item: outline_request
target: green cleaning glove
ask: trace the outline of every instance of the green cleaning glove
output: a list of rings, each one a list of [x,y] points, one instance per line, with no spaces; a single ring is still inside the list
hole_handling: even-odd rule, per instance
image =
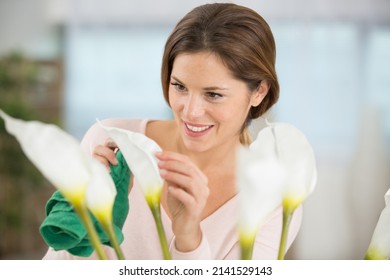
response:
[[[65,199],[59,191],[56,191],[48,201],[46,205],[46,217],[40,227],[40,232],[46,244],[56,250],[66,250],[70,253],[77,256],[87,257],[91,255],[94,249],[91,244],[88,238],[87,233],[80,219],[74,210],[72,205]],[[119,164],[115,166],[111,165],[111,176],[115,184],[117,190],[117,194],[115,199],[113,211],[113,223],[115,233],[120,244],[124,239],[122,231],[123,226],[129,211],[129,204],[128,197],[130,177],[130,171],[122,154],[119,150],[116,155]],[[95,218],[91,215],[92,219],[102,244],[110,245],[109,237]]]

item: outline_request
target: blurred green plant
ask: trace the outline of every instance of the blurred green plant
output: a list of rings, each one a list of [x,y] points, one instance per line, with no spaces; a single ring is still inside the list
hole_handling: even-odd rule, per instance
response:
[[[0,107],[16,116],[26,119],[40,119],[39,113],[28,101],[27,95],[32,91],[37,81],[37,67],[34,62],[26,58],[21,54],[16,52],[0,59]],[[27,159],[21,150],[16,140],[6,132],[2,119],[0,122],[0,149],[1,153],[0,164],[0,174],[14,177],[14,179],[27,177],[35,182],[40,182],[42,176],[38,173],[36,169]]]
[[[24,154],[15,138],[8,134],[5,129],[3,120],[0,120],[0,238],[0,260],[9,254],[14,254],[22,250],[23,242],[20,242],[21,235],[32,226],[35,226],[34,219],[37,220],[36,213],[33,213],[29,207],[33,207],[34,202],[30,200],[30,196],[47,185],[47,182],[37,169],[27,158]],[[19,118],[40,120],[44,119],[50,122],[59,122],[53,119],[48,120],[40,110],[34,106],[33,97],[33,93],[37,91],[41,85],[39,74],[39,65],[19,52],[14,52],[0,58],[0,108]],[[23,186],[23,188],[15,187],[16,186]]]

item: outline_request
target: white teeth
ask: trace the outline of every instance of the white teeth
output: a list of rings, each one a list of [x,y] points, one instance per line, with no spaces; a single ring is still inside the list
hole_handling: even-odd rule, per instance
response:
[[[201,127],[193,126],[186,124],[187,128],[193,132],[201,132],[206,130],[210,128],[212,126],[203,126]]]

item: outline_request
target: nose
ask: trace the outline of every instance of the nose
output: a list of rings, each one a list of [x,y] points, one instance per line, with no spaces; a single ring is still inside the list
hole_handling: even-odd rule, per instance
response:
[[[194,94],[190,94],[187,99],[184,105],[184,114],[190,119],[199,117],[203,115],[205,111],[204,103],[201,97],[201,96]]]

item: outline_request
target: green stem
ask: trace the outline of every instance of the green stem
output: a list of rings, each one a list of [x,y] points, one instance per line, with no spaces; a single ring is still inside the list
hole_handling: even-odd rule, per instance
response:
[[[117,256],[119,260],[125,260],[124,254],[123,253],[121,249],[117,239],[113,228],[112,223],[108,222],[102,222],[102,225],[104,229],[107,233],[109,237],[110,241],[111,244],[114,249]]]
[[[170,254],[168,245],[166,237],[161,218],[161,211],[159,205],[160,204],[149,204],[150,208],[156,224],[157,229],[161,247],[164,259],[166,260],[170,260],[172,259]]]
[[[287,209],[283,209],[283,221],[282,230],[279,248],[278,259],[278,260],[282,260],[284,259],[285,251],[287,240],[289,227],[293,212],[295,211],[293,210]]]
[[[81,205],[74,205],[75,209],[79,216],[86,229],[91,243],[97,254],[101,260],[105,260],[108,258],[107,257],[104,251],[99,238],[88,211],[84,204],[79,204]]]
[[[241,260],[251,260],[252,258],[255,236],[249,238],[247,237],[242,237],[240,238],[241,254]]]

